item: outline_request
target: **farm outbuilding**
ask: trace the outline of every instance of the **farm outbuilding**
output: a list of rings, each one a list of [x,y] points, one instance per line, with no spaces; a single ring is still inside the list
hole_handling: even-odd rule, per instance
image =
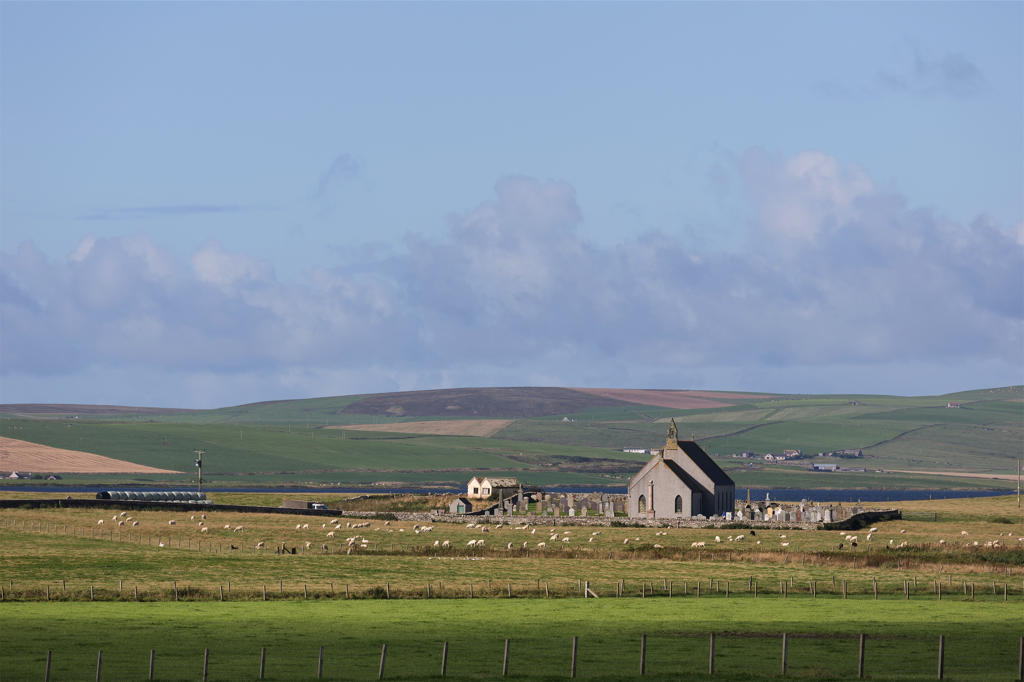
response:
[[[460,496],[450,503],[449,508],[449,513],[454,514],[460,514],[472,512],[473,508],[471,502],[465,497]]]

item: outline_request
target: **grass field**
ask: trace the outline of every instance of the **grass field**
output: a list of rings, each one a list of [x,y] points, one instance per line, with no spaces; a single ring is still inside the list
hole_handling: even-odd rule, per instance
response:
[[[4,624],[0,677],[15,680],[42,678],[47,651],[53,651],[51,680],[95,679],[97,652],[103,650],[103,680],[146,680],[150,649],[156,652],[156,680],[202,680],[203,650],[210,649],[209,680],[256,680],[262,647],[266,647],[266,680],[315,680],[320,646],[325,647],[324,679],[371,679],[379,673],[381,646],[387,644],[386,678],[417,679],[439,676],[442,642],[449,641],[448,675],[457,679],[502,678],[504,639],[510,639],[509,678],[557,680],[569,677],[572,636],[579,637],[577,676],[597,680],[632,679],[638,675],[641,636],[646,636],[646,676],[658,680],[706,677],[711,633],[716,633],[716,679],[753,680],[781,675],[781,633],[789,635],[786,677],[856,679],[859,634],[868,634],[864,669],[874,679],[930,679],[936,671],[938,635],[946,635],[945,677],[958,680],[1008,680],[1015,675],[1024,601],[1024,548],[984,549],[986,540],[1012,544],[1024,531],[1024,520],[1013,496],[900,503],[902,509],[939,519],[880,522],[873,542],[862,528],[857,551],[836,549],[846,534],[834,531],[601,528],[518,528],[489,524],[489,532],[460,523],[436,523],[432,532],[416,534],[412,523],[375,521],[367,529],[342,529],[334,539],[309,516],[208,512],[204,534],[188,509],[129,512],[140,526],[115,527],[112,510],[14,508],[0,513],[0,623]],[[315,543],[309,551],[283,556],[252,550],[261,539],[268,545]],[[275,503],[280,495],[217,494],[219,503]],[[364,536],[367,548],[345,554],[344,536]],[[890,539],[912,543],[909,550],[881,549]],[[580,599],[582,582],[588,580],[598,599]],[[548,533],[569,531],[570,543],[549,540]],[[432,549],[433,540],[451,539],[453,550]],[[469,539],[488,541],[485,550],[466,548]],[[709,543],[699,554],[689,546],[696,539]],[[224,524],[246,526],[243,534],[223,529]],[[330,542],[331,553],[318,552],[320,542]],[[738,532],[746,539],[728,542]]]
[[[953,602],[857,602],[763,599],[755,603],[722,599],[689,602],[653,598],[642,600],[565,600],[323,601],[248,603],[160,603],[0,604],[0,616],[17,628],[5,628],[3,660],[4,679],[41,679],[47,650],[54,652],[51,680],[93,679],[98,651],[104,650],[104,679],[146,680],[150,650],[154,650],[157,680],[202,679],[203,649],[210,649],[209,680],[256,680],[262,647],[266,647],[266,680],[315,680],[320,646],[324,647],[324,678],[366,680],[378,677],[382,645],[387,643],[386,678],[417,679],[440,677],[442,645],[448,641],[447,675],[456,679],[496,679],[502,677],[505,639],[509,639],[508,678],[558,680],[570,677],[572,637],[579,637],[577,677],[601,680],[633,679],[639,674],[641,636],[646,636],[645,677],[657,680],[705,678],[709,665],[709,633],[716,632],[714,679],[743,680],[773,678],[781,672],[781,633],[788,633],[787,677],[853,679],[857,672],[858,635],[866,632],[865,671],[874,679],[932,679],[936,670],[938,635],[946,635],[945,668],[947,678],[957,680],[1014,679],[1020,623],[1018,605]]]

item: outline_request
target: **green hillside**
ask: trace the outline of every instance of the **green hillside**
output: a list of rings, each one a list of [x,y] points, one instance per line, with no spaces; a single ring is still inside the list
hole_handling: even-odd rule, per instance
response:
[[[668,420],[675,419],[683,436],[690,434],[729,471],[739,485],[802,487],[1010,487],[1011,480],[939,477],[937,473],[1011,476],[1024,452],[1024,388],[1018,386],[938,396],[909,397],[862,395],[781,396],[739,402],[729,407],[683,410],[600,399],[589,402],[584,394],[567,389],[481,389],[482,407],[477,411],[471,404],[475,389],[389,396],[349,396],[258,403],[210,410],[67,419],[52,405],[50,414],[3,416],[2,435],[54,447],[88,452],[183,473],[146,479],[189,482],[194,474],[193,449],[205,449],[205,476],[210,485],[315,482],[350,484],[462,484],[473,472],[506,473],[539,485],[590,485],[624,483],[649,456],[622,452],[623,447],[655,448],[663,444]],[[321,428],[326,426],[442,420],[450,414],[383,416],[389,404],[412,410],[455,400],[463,412],[550,411],[553,405],[584,406],[576,412],[516,420],[490,438],[427,435]],[[846,468],[861,468],[866,471],[823,474],[806,471],[816,454],[849,449],[863,450],[859,459],[828,458]],[[801,449],[805,458],[795,463],[768,464],[762,459],[733,458],[740,452],[775,453]],[[359,404],[369,405],[378,414],[361,414],[352,410]],[[86,476],[67,476],[66,481],[96,480]],[[532,409],[526,403],[531,395],[541,402]],[[960,402],[961,408],[946,408],[949,402]],[[921,474],[894,474],[893,469]]]

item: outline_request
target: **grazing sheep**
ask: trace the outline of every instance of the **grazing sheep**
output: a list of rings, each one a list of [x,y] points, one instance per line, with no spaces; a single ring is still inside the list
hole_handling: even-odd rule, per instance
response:
[[[308,549],[310,549],[312,544],[312,542],[311,541],[307,541],[304,546]]]
[[[840,551],[841,550],[842,550],[844,546],[843,543],[839,543],[838,547]]]
[[[756,544],[759,545],[761,544],[761,541],[756,541]]]
[[[134,521],[132,524],[133,527],[139,526],[139,522],[138,521]]]
[[[753,530],[751,530],[750,533],[751,536],[756,536],[756,532]]]
[[[592,532],[592,535],[597,536],[595,535],[599,535],[602,533],[599,531],[595,531],[597,532]]]
[[[721,536],[715,536],[715,540],[717,543],[721,543],[722,541],[720,537]]]
[[[696,542],[696,541],[691,543],[691,548],[702,548],[706,546],[706,543],[703,541]]]
[[[205,514],[202,514],[201,516],[202,520],[206,520],[206,518],[207,518]]]
[[[787,547],[791,544],[788,542],[784,542],[780,544],[783,547]]]
[[[448,548],[452,545],[451,544],[449,540],[446,540],[442,542],[441,547],[444,548]]]
[[[113,518],[112,516],[112,520],[116,521],[117,519],[118,521],[118,517],[115,515]]]
[[[301,529],[301,524],[296,524],[296,529]]]
[[[852,541],[851,544],[852,547],[855,548],[859,545],[858,544],[856,541]]]
[[[537,543],[537,547],[540,548],[546,548],[546,543],[544,542],[539,542],[541,543]]]
[[[439,540],[435,540],[433,547],[438,547],[440,546],[440,542]]]
[[[906,532],[905,528],[904,530],[900,530],[901,535],[902,534],[905,534]]]
[[[127,512],[121,512],[119,515],[119,517],[123,517],[127,516]]]
[[[104,524],[104,520],[103,519],[99,519],[101,520],[98,520],[97,525],[101,525]]]
[[[878,531],[877,527],[872,527],[869,532],[872,533],[874,533]]]
[[[741,541],[745,539],[745,535],[743,534],[736,536],[735,541]]]
[[[590,537],[588,541],[592,543],[594,541],[594,537]]]
[[[663,546],[659,544],[654,544],[653,547],[656,548],[663,548]]]
[[[256,549],[261,549],[265,547],[265,543],[263,541],[256,543]]]
[[[224,527],[224,529],[230,530],[231,529],[231,525],[230,524],[226,524]]]
[[[524,549],[528,547],[528,542],[524,542],[523,545],[523,547]]]
[[[165,546],[163,542],[160,542],[158,545],[159,547],[163,547]]]
[[[727,541],[732,542],[733,540],[733,536],[728,536],[727,539]]]
[[[623,544],[629,544],[630,541],[627,537],[625,540],[624,538]]]
[[[203,521],[199,521],[201,522],[198,522],[198,526],[203,527],[205,525]]]
[[[471,540],[469,541],[468,541],[466,546],[469,547],[475,547],[476,545],[476,540]]]
[[[125,522],[123,521],[118,521],[118,526],[124,526],[125,524]]]
[[[176,525],[176,520],[171,520],[167,523],[169,523],[169,525]]]
[[[962,530],[961,533],[961,535],[965,536],[969,534],[968,531],[964,530]]]
[[[902,548],[908,546],[908,542],[906,540],[899,545],[898,544],[897,548]]]
[[[200,529],[201,534],[202,533],[209,533],[210,528],[204,527]]]
[[[511,542],[510,541],[507,545],[507,549],[511,550],[512,548],[513,550],[513,543]]]
[[[466,525],[466,528],[470,528],[470,529],[474,528],[474,524],[472,523],[470,523]]]
[[[129,516],[124,520],[128,521],[132,521],[133,519],[133,517]]]
[[[531,531],[531,535],[536,534],[537,529],[535,528]]]
[[[566,543],[570,542],[571,538],[565,537],[563,537],[561,541],[565,543]]]
[[[307,523],[302,525],[302,529],[309,529],[309,524]]]
[[[558,539],[559,537],[557,533],[552,533],[549,539],[549,540],[553,540],[551,541]]]
[[[191,521],[195,521],[195,517],[193,514],[190,519]]]
[[[867,540],[870,541],[872,538],[872,533],[869,533],[867,536]]]
[[[242,525],[238,525],[240,526],[236,526],[233,530],[233,532],[244,532],[244,526]]]
[[[335,518],[336,519],[331,519],[328,523],[332,525],[336,525],[339,524],[339,519]]]
[[[852,542],[855,543],[859,540],[858,536],[851,536],[847,539]]]
[[[784,534],[780,534],[779,537],[783,539],[785,539],[788,537]],[[848,536],[847,537],[848,539]]]
[[[485,545],[485,541],[481,539],[477,541],[477,547],[482,547]]]
[[[944,545],[946,544],[946,540],[944,539],[940,539],[939,542],[940,545]]]
[[[333,531],[331,531],[327,533],[327,537],[331,537],[331,538],[335,537],[335,531],[331,530]]]

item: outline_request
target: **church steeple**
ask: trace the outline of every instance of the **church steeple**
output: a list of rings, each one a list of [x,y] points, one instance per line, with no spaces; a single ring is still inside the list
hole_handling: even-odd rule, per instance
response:
[[[671,418],[666,440],[666,449],[678,449],[678,430],[675,423],[674,418]]]

